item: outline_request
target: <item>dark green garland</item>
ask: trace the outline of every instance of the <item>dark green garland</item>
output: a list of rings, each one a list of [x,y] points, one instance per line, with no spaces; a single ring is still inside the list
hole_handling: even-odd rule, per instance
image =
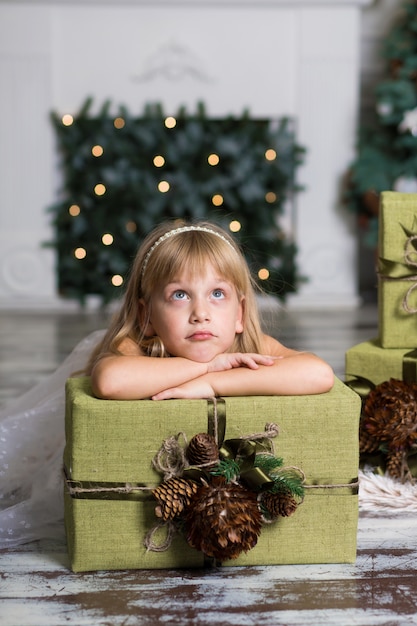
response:
[[[378,199],[381,192],[391,190],[416,192],[417,188],[417,126],[411,129],[402,127],[405,114],[417,109],[417,2],[409,0],[403,3],[403,8],[396,22],[384,42],[383,55],[386,71],[382,81],[376,86],[374,108],[367,122],[360,128],[357,146],[357,155],[350,168],[345,197],[346,202],[350,209],[357,214],[367,230],[365,241],[370,247],[375,248],[377,244],[378,228]]]
[[[251,119],[247,113],[240,118],[208,119],[201,104],[195,115],[188,115],[183,108],[176,115],[176,127],[169,129],[164,124],[166,116],[160,106],[147,106],[142,117],[133,117],[125,107],[121,107],[116,115],[110,113],[110,102],[106,103],[96,115],[91,113],[92,100],[88,99],[69,126],[64,124],[60,115],[52,114],[61,159],[63,182],[60,199],[50,207],[55,237],[48,244],[57,250],[57,288],[62,296],[77,299],[83,304],[88,295],[97,295],[104,304],[120,296],[120,286],[115,286],[111,281],[124,281],[138,246],[146,234],[161,221],[172,218],[209,219],[228,229],[234,219],[242,225],[235,235],[242,246],[254,275],[262,268],[268,268],[270,278],[260,281],[263,290],[284,299],[287,293],[296,291],[301,279],[296,268],[296,245],[284,233],[279,221],[287,202],[293,202],[294,194],[300,190],[295,181],[295,171],[302,161],[304,149],[296,144],[290,119],[283,119],[278,122]],[[219,164],[211,167],[207,160],[209,154],[217,154],[220,158]],[[267,160],[264,153],[270,147],[278,153],[276,160]],[[162,155],[166,161],[163,167],[156,167],[153,162],[155,155]],[[160,180],[168,181],[170,188],[166,194],[158,190]],[[213,206],[212,197],[220,193],[224,201],[220,207]],[[94,189],[98,183],[104,185],[107,192],[98,196]],[[111,234],[113,241],[112,245],[103,245],[103,234]],[[101,146],[103,152],[99,157],[92,154],[92,146]]]

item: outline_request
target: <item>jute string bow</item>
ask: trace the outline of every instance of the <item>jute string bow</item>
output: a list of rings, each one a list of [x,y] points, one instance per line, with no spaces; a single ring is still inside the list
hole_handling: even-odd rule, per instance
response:
[[[417,287],[417,233],[412,231],[401,225],[407,237],[404,247],[404,251],[403,262],[392,261],[384,258],[379,258],[379,269],[378,274],[382,280],[413,282],[408,289],[405,294],[402,301],[402,307],[405,312],[411,314],[417,313],[417,308],[410,305],[411,295]]]

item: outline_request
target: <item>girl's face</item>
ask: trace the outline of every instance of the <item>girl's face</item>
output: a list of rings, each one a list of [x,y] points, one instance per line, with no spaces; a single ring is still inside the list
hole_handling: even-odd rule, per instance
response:
[[[149,305],[150,323],[146,330],[147,336],[158,335],[171,355],[182,357],[198,362],[209,362],[217,355],[230,349],[237,333],[243,333],[243,298],[238,297],[235,287],[228,281],[218,276],[213,267],[208,265],[204,275],[192,277],[186,272],[163,287],[153,291]]]

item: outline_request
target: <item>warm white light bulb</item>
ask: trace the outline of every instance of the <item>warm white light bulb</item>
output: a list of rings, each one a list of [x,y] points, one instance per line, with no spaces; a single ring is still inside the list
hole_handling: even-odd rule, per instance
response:
[[[164,181],[160,181],[158,185],[158,190],[162,193],[166,193],[170,188],[169,182],[162,180]]]
[[[83,259],[86,257],[87,253],[84,247],[79,247],[74,250],[74,256],[79,260]]]
[[[258,272],[258,277],[262,280],[266,280],[269,278],[270,274],[268,269],[266,268],[261,268]]]
[[[171,129],[175,127],[177,122],[175,118],[171,116],[170,116],[166,118],[164,123],[167,128]]]

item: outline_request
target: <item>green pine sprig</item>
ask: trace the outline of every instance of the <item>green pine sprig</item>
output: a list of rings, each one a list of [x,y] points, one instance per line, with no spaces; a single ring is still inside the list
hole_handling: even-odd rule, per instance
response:
[[[270,454],[257,454],[254,463],[255,467],[259,467],[261,469],[266,473],[269,474],[278,468],[282,467],[283,463],[283,459],[279,457],[276,457]]]
[[[295,497],[301,499],[304,497],[303,476],[295,469],[283,467],[284,462],[282,457],[278,457],[268,454],[257,454],[254,465],[262,469],[265,473],[269,475],[274,482],[273,487],[269,491],[276,493],[289,492]]]
[[[290,492],[293,496],[303,500],[305,491],[303,484],[303,477],[296,470],[288,468],[284,468],[273,476],[274,486],[269,490],[273,493],[286,493]]]
[[[224,476],[229,483],[240,474],[240,467],[238,463],[233,459],[225,459],[220,461],[219,461],[218,465],[210,472],[213,476]]]

